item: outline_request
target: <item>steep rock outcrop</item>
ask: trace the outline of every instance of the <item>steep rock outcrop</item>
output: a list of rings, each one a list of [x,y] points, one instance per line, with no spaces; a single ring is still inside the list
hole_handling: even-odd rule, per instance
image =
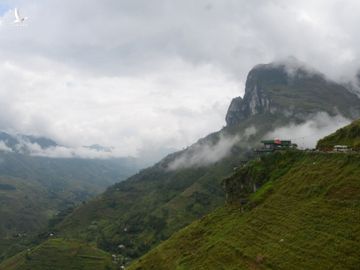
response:
[[[258,114],[281,114],[296,120],[302,121],[319,112],[325,112],[332,116],[340,114],[350,119],[354,119],[360,117],[360,100],[358,96],[343,86],[334,82],[328,80],[321,74],[315,71],[311,71],[301,66],[290,66],[275,63],[256,66],[249,72],[246,83],[244,98],[238,97],[233,99],[229,107],[226,117],[227,126],[235,126],[251,116]]]

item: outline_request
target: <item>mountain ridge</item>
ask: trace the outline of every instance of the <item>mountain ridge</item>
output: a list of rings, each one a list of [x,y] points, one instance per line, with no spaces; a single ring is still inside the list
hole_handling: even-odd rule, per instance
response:
[[[24,143],[36,144],[38,145],[43,149],[47,149],[47,148],[59,146],[54,140],[45,137],[39,136],[30,135],[18,134],[11,134],[7,132],[3,131],[0,131],[0,142],[4,142],[2,143],[9,149],[0,149],[1,150],[10,151],[12,152],[28,154],[30,152],[29,150]]]
[[[335,114],[335,111],[350,118],[360,113],[360,100],[341,85],[328,81],[318,74],[304,76],[303,72],[291,74],[295,79],[289,84],[290,77],[284,80],[284,76],[288,76],[283,67],[268,65],[266,69],[261,68],[259,83],[272,97],[283,97],[270,101],[280,109],[273,110],[264,103],[266,105],[258,110],[256,106],[251,107],[257,109],[246,113],[240,110],[235,113],[236,119],[241,119],[224,127],[221,131],[210,134],[186,149],[169,155],[153,166],[143,170],[123,182],[110,187],[102,196],[80,207],[58,224],[56,228],[58,234],[64,237],[73,237],[92,242],[107,251],[118,252],[118,245],[126,245],[126,249],[122,250],[122,254],[131,259],[138,257],[180,229],[213,210],[223,203],[225,196],[220,187],[223,178],[233,173],[234,168],[242,164],[253,156],[252,148],[258,145],[263,137],[271,131],[279,127],[284,127],[292,123],[303,123],[309,117],[319,112]],[[178,160],[197,161],[207,155],[219,155],[218,147],[223,147],[223,138],[232,138],[239,137],[227,150],[226,155],[207,163],[200,163],[194,162],[187,166],[181,166],[171,170],[171,165]],[[245,108],[250,108],[251,98],[251,86],[258,77],[251,74],[258,71],[259,66],[248,74],[252,79],[247,83],[248,89],[244,99],[247,103]],[[321,98],[322,93],[344,93],[344,98]],[[287,109],[290,101],[297,105],[291,113],[284,113],[283,108]],[[319,94],[309,101],[308,95],[315,92]],[[338,110],[332,109],[339,103]],[[305,89],[310,85],[310,90]],[[288,89],[290,95],[286,95]],[[344,106],[350,99],[350,103]],[[127,232],[122,231],[126,228]]]

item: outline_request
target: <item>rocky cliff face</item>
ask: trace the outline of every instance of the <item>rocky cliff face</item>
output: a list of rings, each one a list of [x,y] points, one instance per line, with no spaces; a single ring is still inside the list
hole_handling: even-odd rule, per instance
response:
[[[318,112],[323,111],[331,115],[335,115],[340,114],[350,119],[354,119],[360,116],[360,99],[353,93],[341,85],[327,80],[323,75],[317,72],[307,70],[301,67],[289,67],[283,64],[268,64],[255,66],[249,73],[247,78],[244,98],[238,97],[233,99],[229,107],[226,117],[227,126],[235,126],[251,116],[258,114],[281,114],[299,120],[306,120],[309,116]]]
[[[258,65],[252,69],[249,73],[247,78],[244,98],[238,97],[234,98],[231,103],[227,113],[226,118],[227,125],[235,125],[252,115],[269,112],[273,111],[271,102],[271,98],[267,92],[266,87],[267,79],[283,84],[287,82],[287,75],[284,69],[271,66],[272,65]]]

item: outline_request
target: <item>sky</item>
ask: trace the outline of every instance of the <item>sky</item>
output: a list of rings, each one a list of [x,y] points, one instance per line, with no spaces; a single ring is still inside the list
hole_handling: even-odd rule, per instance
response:
[[[169,0],[105,0],[101,1],[89,0],[0,0],[0,130],[46,136],[73,148],[94,144],[114,147],[114,154],[121,156],[155,155],[186,147],[211,132],[221,129],[225,124],[225,114],[232,98],[243,95],[247,73],[254,65],[294,57],[325,74],[332,80],[345,81],[353,79],[359,67],[360,39],[357,28],[360,23],[360,0],[251,0]],[[13,25],[13,11],[16,6],[22,15],[29,18],[24,26]]]

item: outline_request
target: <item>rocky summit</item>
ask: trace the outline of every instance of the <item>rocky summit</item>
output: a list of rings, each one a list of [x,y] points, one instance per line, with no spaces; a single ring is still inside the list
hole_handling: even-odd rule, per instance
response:
[[[246,84],[244,98],[238,97],[233,99],[229,107],[226,117],[226,122],[228,126],[235,126],[251,116],[262,114],[282,115],[291,118],[296,121],[302,121],[307,119],[319,111],[325,112],[332,116],[340,114],[350,119],[357,119],[360,115],[360,100],[357,95],[345,87],[327,79],[321,73],[304,67],[300,65],[292,65],[277,63],[256,65],[248,74]]]

